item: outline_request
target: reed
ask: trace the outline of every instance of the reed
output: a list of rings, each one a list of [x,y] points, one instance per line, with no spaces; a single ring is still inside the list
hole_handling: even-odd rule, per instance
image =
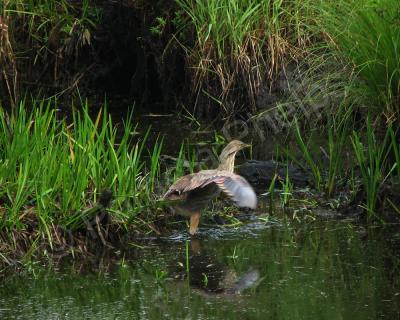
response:
[[[310,8],[307,4],[311,1],[293,1],[287,2],[267,0],[248,0],[244,1],[234,0],[213,1],[201,0],[197,1],[185,0],[176,0],[177,5],[186,13],[188,18],[185,30],[192,30],[194,45],[185,39],[181,42],[187,43],[188,63],[193,66],[195,90],[209,96],[215,94],[211,84],[217,81],[221,93],[212,98],[222,102],[224,112],[229,114],[230,108],[225,102],[227,97],[238,88],[244,88],[250,102],[255,103],[254,96],[260,89],[262,84],[271,83],[280,69],[292,58],[299,57],[310,40],[310,36],[307,26],[313,20]],[[182,34],[188,34],[182,30]]]

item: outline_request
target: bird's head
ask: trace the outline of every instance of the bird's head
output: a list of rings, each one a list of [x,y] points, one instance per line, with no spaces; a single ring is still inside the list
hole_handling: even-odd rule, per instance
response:
[[[238,140],[232,140],[232,141],[228,143],[228,144],[223,150],[221,154],[225,153],[225,154],[229,155],[233,153],[236,153],[241,150],[245,148],[250,147],[250,145]]]
[[[251,146],[238,140],[232,140],[222,151],[219,157],[220,162],[224,168],[229,162],[228,168],[232,167],[232,171],[233,169],[233,165],[235,156],[237,152],[245,148],[249,147]]]

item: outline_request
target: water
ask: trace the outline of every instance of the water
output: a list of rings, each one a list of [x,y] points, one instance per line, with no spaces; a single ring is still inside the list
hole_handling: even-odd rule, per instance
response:
[[[75,261],[65,257],[59,260],[45,261],[45,266],[33,265],[20,274],[9,274],[0,281],[0,319],[353,319],[398,319],[400,314],[399,258],[396,243],[385,236],[385,230],[377,229],[366,230],[344,221],[308,220],[290,224],[278,220],[269,223],[255,222],[236,229],[222,229],[202,227],[199,237],[190,240],[184,232],[160,238],[150,238],[139,245],[127,242],[123,250],[111,249],[99,251],[97,256]],[[190,259],[185,258],[187,249]]]

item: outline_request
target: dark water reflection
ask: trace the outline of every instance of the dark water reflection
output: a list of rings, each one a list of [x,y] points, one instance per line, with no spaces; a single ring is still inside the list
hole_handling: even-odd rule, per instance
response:
[[[198,238],[187,242],[184,234],[179,234],[166,238],[152,239],[144,249],[138,249],[128,244],[125,252],[114,258],[96,257],[73,263],[66,261],[45,268],[33,267],[31,271],[18,275],[10,275],[0,281],[0,319],[354,319],[398,319],[400,314],[400,289],[398,277],[399,260],[383,235],[385,231],[378,229],[359,232],[350,224],[345,222],[314,221],[296,226],[252,224],[236,230],[202,230]],[[189,273],[187,269],[186,249],[189,253]]]

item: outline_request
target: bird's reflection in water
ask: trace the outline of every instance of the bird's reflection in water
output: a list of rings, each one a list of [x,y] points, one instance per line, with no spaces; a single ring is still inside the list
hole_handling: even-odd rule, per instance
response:
[[[260,283],[260,274],[258,270],[249,268],[250,270],[238,276],[234,269],[229,269],[229,267],[216,259],[212,254],[208,254],[207,251],[202,248],[200,239],[192,238],[190,243],[189,260],[189,273],[186,272],[186,265],[179,264],[178,270],[174,270],[175,278],[184,279],[188,280],[193,292],[208,297],[218,297],[222,296],[227,298],[231,298],[241,294],[244,290],[255,287]]]

